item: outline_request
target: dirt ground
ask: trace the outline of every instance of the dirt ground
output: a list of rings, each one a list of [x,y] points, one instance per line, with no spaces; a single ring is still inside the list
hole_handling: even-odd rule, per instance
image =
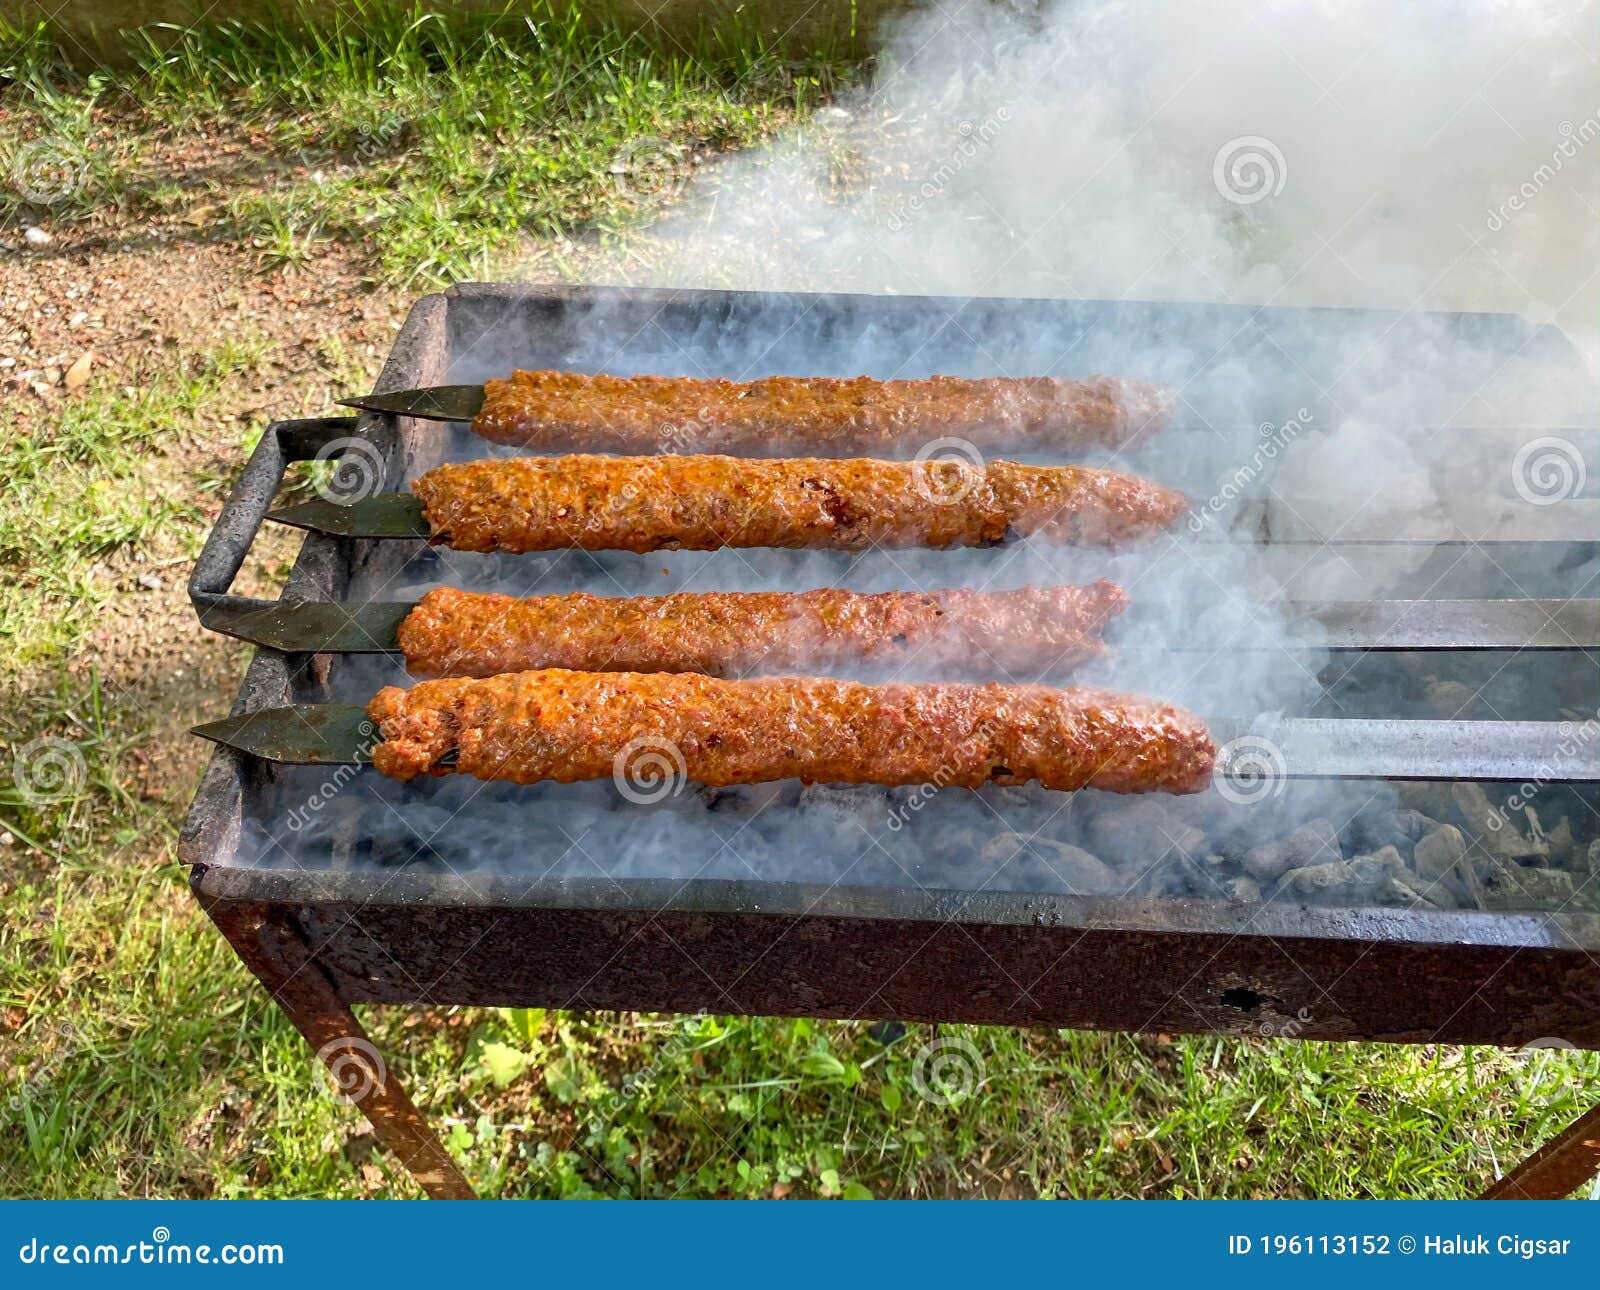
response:
[[[274,419],[334,413],[333,400],[374,377],[410,302],[398,292],[371,287],[352,253],[335,246],[321,248],[310,263],[264,270],[254,252],[179,220],[113,232],[70,229],[51,233],[49,244],[30,246],[21,227],[9,231],[0,265],[0,400],[7,407],[11,433],[25,433],[83,393],[69,374],[88,357],[88,379],[130,387],[175,371],[186,357],[210,354],[226,338],[249,337],[261,360],[227,377],[200,427],[174,426],[172,442],[153,453],[154,482],[198,503],[209,527],[227,490],[203,487],[206,481],[229,480],[246,458],[251,431]],[[75,677],[95,671],[113,698],[137,708],[148,737],[134,755],[142,773],[141,793],[182,811],[206,756],[206,746],[182,733],[193,722],[224,714],[248,659],[249,648],[201,630],[185,592],[189,566],[205,531],[184,528],[137,549],[115,551],[94,572],[110,594],[102,622],[66,665]],[[236,587],[249,594],[269,594],[292,562],[301,538],[287,529],[264,532]],[[50,662],[14,680],[23,701],[32,687],[53,684],[60,664]],[[326,340],[342,341],[344,359],[330,366]]]

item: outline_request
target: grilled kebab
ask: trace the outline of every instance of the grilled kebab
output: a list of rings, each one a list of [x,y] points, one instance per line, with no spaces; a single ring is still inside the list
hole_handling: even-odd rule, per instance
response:
[[[747,460],[715,455],[628,457],[577,454],[446,464],[413,481],[434,541],[465,551],[518,553],[566,548],[644,552],[670,548],[708,550],[723,547],[834,548],[983,546],[997,544],[1011,533],[1108,546],[1147,539],[1174,522],[1186,509],[1184,495],[1130,474],[1073,466],[1031,466],[1008,462],[845,460],[798,458]]]
[[[1090,586],[1059,586],[988,592],[966,589],[914,592],[861,593],[829,588],[799,592],[689,593],[639,597],[612,597],[575,593],[523,598],[442,588],[429,591],[398,627],[398,641],[410,671],[424,677],[483,677],[533,668],[724,674],[830,669],[848,664],[914,661],[958,673],[970,664],[986,672],[1048,669],[1060,673],[1104,652],[1101,629],[1129,603],[1124,589],[1104,579]]]
[[[957,434],[984,452],[1018,452],[1128,446],[1166,421],[1177,400],[1171,388],[1142,381],[1096,375],[1080,381],[1045,377],[973,379],[943,376],[914,380],[775,376],[748,382],[677,377],[589,375],[572,371],[522,371],[484,382],[484,402],[471,427],[487,440],[545,451],[696,452],[768,457],[797,453],[898,455],[894,450]]]
[[[445,679],[380,690],[367,708],[382,737],[372,756],[378,769],[399,780],[453,771],[517,783],[592,781],[612,776],[631,783],[637,771],[722,786],[797,777],[810,782],[974,787],[1036,780],[1049,789],[1093,787],[1116,792],[1198,792],[1209,784],[1215,749],[1201,720],[1168,704],[1097,690],[987,684],[870,685],[811,676],[732,680],[680,673],[607,673],[546,669],[475,679]]]

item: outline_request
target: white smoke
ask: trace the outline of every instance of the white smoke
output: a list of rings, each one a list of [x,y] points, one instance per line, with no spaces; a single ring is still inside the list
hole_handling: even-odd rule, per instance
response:
[[[660,228],[652,268],[629,256],[629,279],[749,288],[1192,300],[1426,310],[1506,311],[1560,324],[1595,353],[1600,142],[1600,6],[1521,0],[1301,3],[1284,0],[998,5],[956,0],[916,12],[892,28],[874,86],[816,125],[715,169],[696,203]]]
[[[489,330],[451,375],[461,381],[535,364],[746,377],[777,371],[894,375],[1112,371],[1169,380],[1183,388],[1183,419],[1215,432],[1167,439],[1122,464],[1187,490],[1197,510],[1227,517],[1261,503],[1276,537],[1333,531],[1349,520],[1396,536],[1489,513],[1515,442],[1442,433],[1440,428],[1593,425],[1594,388],[1551,332],[1464,339],[1430,311],[1499,311],[1563,328],[1593,365],[1600,350],[1596,177],[1600,174],[1600,5],[1520,2],[1306,3],[1205,0],[1010,6],[943,0],[891,27],[873,84],[781,140],[701,171],[680,206],[582,276],[636,286],[1191,302],[1250,307],[1337,306],[1402,312],[1327,341],[1312,314],[1236,355],[1198,338],[1132,322],[1113,334],[1021,330],[1002,314],[972,331],[963,317],[922,337],[876,323],[844,342],[811,319],[724,327],[711,317],[650,329],[594,314],[569,353],[539,353],[517,326]],[[1114,864],[1133,864],[1153,838],[1144,816],[1119,856],[1113,820],[1131,806],[1093,794],[940,792],[911,829],[887,828],[905,793],[777,787],[683,796],[645,814],[620,809],[610,786],[398,785],[367,775],[340,803],[352,847],[388,822],[397,859],[445,835],[476,863],[579,875],[775,877],[796,881],[1056,889],[1048,859],[998,869],[972,862],[997,827],[1091,847]],[[520,592],[985,585],[1118,578],[1134,598],[1117,652],[1083,679],[1159,695],[1213,716],[1304,710],[1321,694],[1317,656],[1281,647],[1290,628],[1270,608],[1292,575],[1297,595],[1379,595],[1432,557],[1426,545],[1386,565],[1348,551],[1309,573],[1303,551],[1191,541],[1118,556],[1018,544],[999,552],[905,552],[859,560],[818,553],[725,551],[491,561],[438,552],[384,599],[440,583]],[[1386,786],[1297,785],[1236,822],[1235,850],[1323,814],[1340,824],[1391,799]],[[1425,595],[1488,595],[1482,563],[1450,557],[1420,579]],[[1214,800],[1160,803],[1170,833],[1197,821],[1218,839]],[[340,697],[362,699],[395,669],[375,662],[340,670]],[[1525,594],[1553,569],[1519,569],[1506,594]],[[543,262],[518,261],[499,276],[546,277]],[[310,772],[282,777],[290,796]],[[1572,595],[1585,571],[1561,573]]]

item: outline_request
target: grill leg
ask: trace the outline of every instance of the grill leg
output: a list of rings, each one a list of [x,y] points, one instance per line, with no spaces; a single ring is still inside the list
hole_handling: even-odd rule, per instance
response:
[[[1554,1200],[1564,1197],[1600,1173],[1600,1106],[1596,1106],[1538,1149],[1490,1187],[1481,1198],[1489,1200],[1502,1199]]]
[[[393,1153],[429,1196],[436,1199],[474,1199],[477,1195],[411,1100],[351,1010],[316,963],[308,947],[296,931],[266,916],[265,908],[208,903],[208,914],[325,1064],[340,1096],[365,1113],[381,1143]]]

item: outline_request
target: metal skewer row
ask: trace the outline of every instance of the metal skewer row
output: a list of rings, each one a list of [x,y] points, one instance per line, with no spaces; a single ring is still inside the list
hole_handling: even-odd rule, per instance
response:
[[[322,447],[357,428],[355,417],[276,423],[254,454],[198,561],[189,589],[204,627],[276,650],[309,653],[383,653],[397,650],[396,633],[412,602],[331,603],[266,601],[235,596],[227,592],[263,519],[270,518],[349,538],[425,539],[428,535],[418,499],[390,493],[344,505],[323,501],[272,511],[269,505],[291,461],[313,459]],[[1570,723],[1515,721],[1442,721],[1298,718],[1281,721],[1267,736],[1282,755],[1287,778],[1367,778],[1520,781],[1600,781],[1600,739],[1577,738]],[[1587,650],[1600,648],[1600,600],[1525,599],[1290,602],[1290,621],[1316,625],[1305,637],[1306,648],[1346,651],[1467,650]],[[296,705],[237,716],[197,727],[196,733],[258,757],[285,763],[365,764],[373,737],[362,709],[351,705]],[[1209,725],[1223,749],[1218,772],[1228,773],[1228,742],[1255,730],[1243,719],[1214,718]],[[1600,528],[1580,529],[1578,534],[1544,541],[1600,540]],[[384,398],[415,400],[422,390]],[[482,387],[438,387],[443,391],[478,390]]]

